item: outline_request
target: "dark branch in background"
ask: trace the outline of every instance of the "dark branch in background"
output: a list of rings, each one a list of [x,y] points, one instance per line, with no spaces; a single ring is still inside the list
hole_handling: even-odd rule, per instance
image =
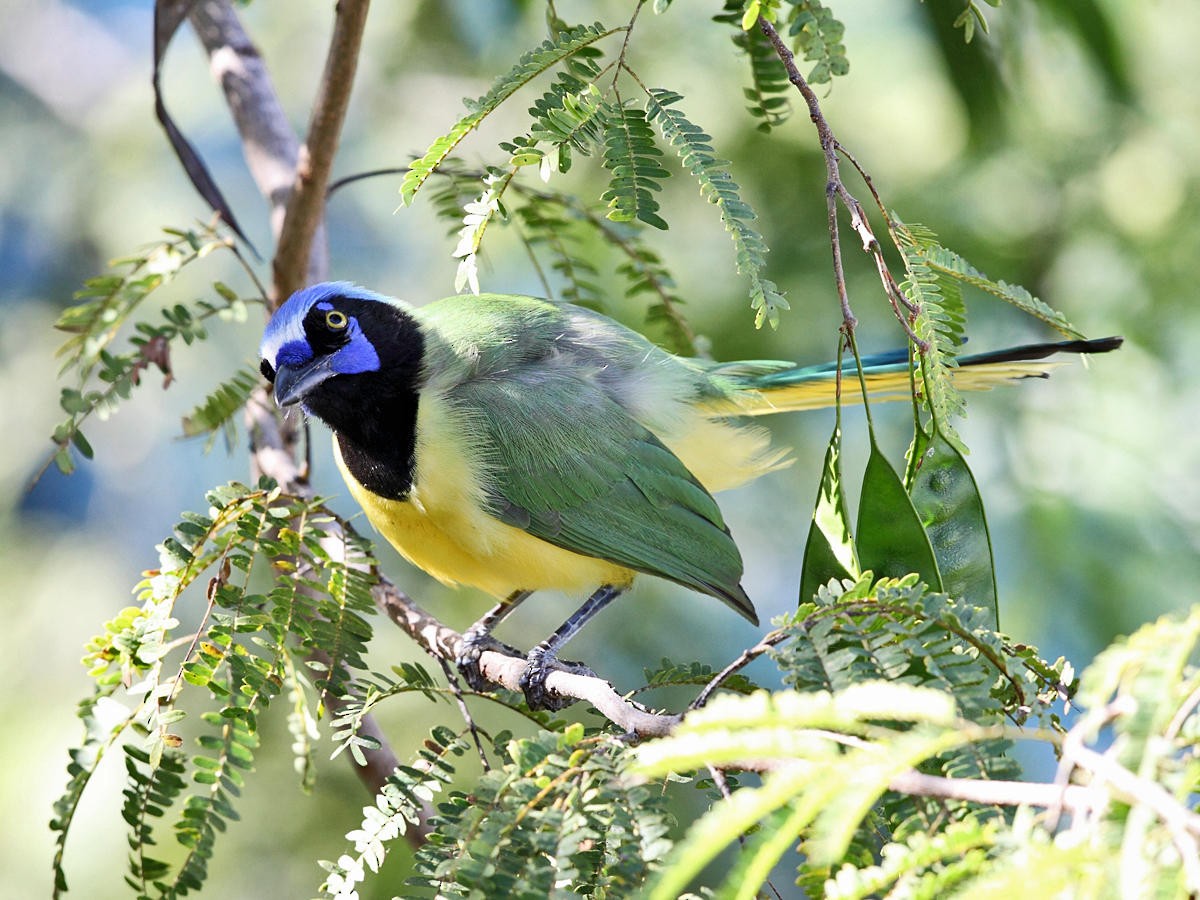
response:
[[[323,206],[288,216],[288,199],[297,178],[300,144],[288,122],[263,61],[227,0],[207,0],[192,5],[188,18],[206,50],[214,76],[222,86],[240,136],[246,161],[259,190],[270,204],[271,229],[281,247],[286,239],[292,247],[304,246],[304,256],[291,256],[289,279],[297,285],[324,279],[327,269],[327,253],[322,218]],[[268,391],[260,387],[252,394],[245,412],[252,447],[251,466],[254,476],[268,475],[291,493],[311,497],[306,475],[299,466],[298,431],[283,421]],[[363,731],[380,742],[379,749],[365,752],[367,764],[354,769],[369,791],[377,793],[399,762],[370,718],[363,725]],[[322,172],[321,191],[328,172],[341,123],[331,121],[331,110],[344,115],[346,103],[345,98],[322,103],[321,138],[313,145],[330,158],[309,152],[310,171]],[[367,3],[344,2],[338,6],[361,8],[362,16],[339,16],[335,26],[334,49],[344,46],[347,39],[335,33],[349,20],[360,33]],[[345,70],[332,64],[326,67],[326,77],[341,77]],[[331,696],[327,699],[333,718],[340,713],[338,698]],[[291,229],[305,228],[305,239],[286,238]],[[279,258],[276,254],[276,303],[286,296],[278,293]],[[326,85],[322,86],[322,98],[334,92]],[[351,41],[356,51],[358,37]]]
[[[862,205],[846,188],[841,178],[838,155],[842,149],[821,110],[818,98],[796,65],[793,53],[770,21],[760,16],[758,23],[775,50],[792,84],[798,89],[805,101],[825,158],[827,173],[827,192],[828,224],[831,240],[835,280],[843,315],[844,328],[851,337],[857,321],[850,307],[842,261],[837,216],[837,199],[841,200],[850,215],[851,226],[859,236],[864,251],[872,254],[884,291],[909,339],[924,353],[929,346],[912,331],[910,316],[918,311],[901,292],[884,259],[881,246],[871,228]],[[865,172],[854,162],[855,167],[866,177]]]
[[[196,0],[158,0],[154,7],[154,39],[152,84],[154,92],[156,117],[163,128],[176,155],[196,190],[236,235],[253,250],[252,246],[242,230],[226,200],[202,159],[168,113],[163,96],[161,84],[162,63],[171,40]]]
[[[261,194],[268,202],[271,233],[278,240],[283,228],[287,200],[293,185],[299,153],[299,142],[284,112],[260,54],[247,35],[228,0],[200,0],[193,4],[188,14],[189,22],[208,54],[212,74],[221,86],[238,132],[248,169]],[[310,281],[322,281],[328,268],[326,246],[322,226],[314,238],[307,266],[307,276]]]

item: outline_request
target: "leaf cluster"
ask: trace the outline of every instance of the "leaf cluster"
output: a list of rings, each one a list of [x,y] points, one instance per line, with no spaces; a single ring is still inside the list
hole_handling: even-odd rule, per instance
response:
[[[112,262],[112,273],[90,279],[75,296],[76,303],[64,310],[54,327],[70,335],[57,352],[64,360],[59,376],[74,383],[61,389],[60,406],[68,417],[54,429],[52,439],[56,447],[51,460],[64,474],[74,470],[71,446],[88,459],[94,452],[81,427],[94,414],[107,419],[124,400],[128,400],[151,365],[162,374],[164,389],[173,382],[171,351],[178,341],[188,346],[209,336],[204,323],[215,317],[227,321],[246,322],[248,302],[221,281],[212,285],[217,300],[197,299],[189,305],[175,303],[160,309],[159,316],[132,322],[133,315],[154,294],[171,283],[184,268],[218,251],[238,252],[230,239],[210,227],[191,229],[166,229],[166,238],[135,255]],[[222,388],[195,416],[196,434],[228,426],[232,412],[228,407],[233,392],[241,392],[243,403],[249,389],[238,379]],[[131,326],[128,350],[114,352],[113,345],[126,326]],[[224,415],[220,422],[207,416]]]
[[[625,896],[638,887],[671,845],[667,837],[669,823],[661,792],[621,777],[629,756],[626,746],[608,739],[585,738],[582,725],[574,725],[559,733],[540,732],[529,738],[508,740],[501,749],[505,763],[483,774],[468,793],[453,792],[436,808],[436,835],[417,852],[413,896],[495,896],[534,897],[582,895]]]
[[[554,66],[560,67],[553,81],[528,110],[531,125],[525,133],[498,145],[507,156],[506,165],[490,165],[481,177],[483,190],[462,204],[455,257],[460,260],[455,289],[479,292],[478,257],[487,227],[495,221],[520,220],[523,238],[539,268],[536,251],[545,247],[553,257],[548,268],[564,279],[563,297],[588,302],[595,293],[590,281],[595,271],[573,262],[568,266],[560,229],[564,218],[586,226],[625,255],[617,273],[628,280],[630,294],[645,293],[652,297],[647,320],[665,328],[665,341],[673,348],[695,353],[696,339],[681,315],[673,281],[658,255],[643,244],[635,226],[668,229],[658,197],[670,175],[654,128],[697,183],[704,198],[718,207],[720,218],[733,241],[737,271],[748,277],[756,324],[776,324],[787,303],[778,287],[765,276],[767,246],[749,223],[757,217],[728,171],[728,162],[715,156],[709,135],[682,114],[679,93],[646,86],[633,67],[628,51],[637,16],[624,28],[607,28],[601,24],[569,28],[555,18],[551,37],[501,76],[486,95],[467,103],[468,113],[411,165],[400,193],[408,204],[433,172],[456,172],[449,155],[466,136],[521,87]],[[555,192],[520,187],[517,177],[523,170],[536,171],[543,183],[570,170],[577,157],[597,157],[609,180],[594,204],[582,204]],[[626,37],[618,56],[604,66],[600,40],[620,32]],[[632,83],[638,99],[622,95],[622,86]],[[435,200],[439,210],[446,209],[444,191]],[[605,226],[604,221],[628,226],[620,232]],[[505,203],[506,194],[519,204],[512,211]],[[550,203],[563,207],[555,213],[548,209]]]
[[[125,609],[88,643],[84,661],[94,682],[93,694],[78,707],[86,731],[82,744],[72,750],[67,791],[56,804],[52,827],[58,834],[56,892],[66,891],[61,854],[82,794],[105,754],[124,737],[135,737],[123,746],[128,781],[123,815],[130,829],[129,882],[141,896],[177,896],[201,887],[218,836],[237,815],[235,806],[259,743],[259,718],[282,693],[293,706],[288,720],[303,785],[310,786],[313,731],[329,698],[351,697],[372,629],[366,617],[373,610],[371,562],[365,544],[348,530],[333,544],[328,537],[333,520],[319,502],[288,497],[268,481],[254,488],[233,484],[210,492],[207,512],[186,514],[159,547],[160,563],[138,586],[140,605]],[[207,572],[206,610],[195,633],[179,635],[176,604]],[[178,806],[172,831],[175,841],[187,850],[177,866],[149,854],[161,837],[155,821],[166,818]],[[188,733],[200,749],[191,756],[182,750]],[[256,588],[259,578],[267,579],[266,591]],[[194,704],[210,706],[195,716]]]
[[[1023,737],[1047,741],[1063,756],[1059,784],[1006,783],[1014,814],[1002,814],[982,798],[1005,796],[988,787],[1012,765],[995,767],[998,737],[1014,732],[998,720],[999,709],[1017,712],[1011,701],[970,708],[983,697],[973,679],[987,679],[996,669],[1021,670],[1021,653],[990,657],[974,650],[998,639],[981,626],[962,644],[963,660],[948,667],[928,654],[911,661],[879,653],[878,613],[823,615],[820,605],[784,624],[789,636],[779,659],[795,690],[723,697],[687,717],[675,735],[640,746],[632,771],[651,778],[686,772],[705,764],[763,770],[762,787],[745,787],[718,803],[692,826],[655,873],[647,897],[675,897],[721,852],[746,834],[716,891],[716,897],[753,897],[787,850],[799,843],[798,879],[810,895],[844,898],[935,896],[1007,897],[1027,889],[1036,874],[1039,895],[1111,896],[1113,891],[1185,896],[1200,884],[1200,820],[1191,809],[1199,772],[1195,763],[1196,655],[1200,613],[1154,623],[1106,651],[1083,673],[1077,698],[1086,711],[1072,731],[1024,732]],[[919,605],[940,614],[949,632],[959,631],[942,599],[894,582],[880,582],[821,599],[835,605]],[[832,631],[845,629],[846,640],[828,644],[819,663],[791,642],[823,642]],[[883,643],[917,652],[929,632],[917,622],[918,636],[895,634]],[[1106,724],[1116,738],[1107,754],[1094,749]],[[1078,797],[1065,820],[1060,809],[1071,781]],[[960,800],[937,799],[937,791],[952,783],[959,787]],[[1037,684],[1043,675],[1027,668],[1026,679]],[[843,624],[824,632],[834,617]]]

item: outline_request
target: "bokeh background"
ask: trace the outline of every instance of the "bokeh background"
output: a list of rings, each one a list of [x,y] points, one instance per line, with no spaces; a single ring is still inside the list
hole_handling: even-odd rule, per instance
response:
[[[1191,602],[1200,571],[1198,284],[1200,280],[1200,7],[1192,0],[1007,2],[969,48],[950,27],[962,0],[830,4],[845,23],[851,74],[822,92],[828,120],[903,220],[925,223],[987,274],[1029,287],[1091,335],[1125,334],[1121,353],[1061,369],[1052,379],[972,398],[962,431],[990,515],[1005,631],[1081,667],[1112,638]],[[49,891],[50,805],[65,784],[66,749],[80,737],[73,707],[90,688],[78,660],[84,643],[120,607],[182,510],[203,509],[206,487],[247,476],[245,455],[180,439],[180,419],[234,366],[254,359],[261,321],[213,325],[210,341],[175,354],[176,382],[165,392],[152,376],[116,417],[85,429],[97,456],[68,479],[52,470],[30,489],[59,417],[53,321],[84,280],[162,233],[208,218],[155,123],[150,82],[151,3],[114,0],[3,0],[0,36],[0,492],[0,583],[4,599],[0,752],[0,867],[8,896],[43,896]],[[835,351],[838,314],[829,271],[821,159],[805,116],[764,137],[743,110],[744,62],[709,17],[720,5],[677,2],[665,16],[644,15],[635,41],[634,64],[647,81],[679,89],[689,116],[709,130],[753,205],[771,250],[771,272],[794,306],[777,331],[755,331],[719,220],[685,176],[672,178],[663,199],[672,230],[648,238],[676,275],[692,321],[719,357],[826,359]],[[451,125],[462,107],[543,33],[540,3],[376,3],[336,175],[405,163]],[[210,892],[217,896],[308,897],[322,878],[313,859],[338,853],[366,798],[342,761],[323,765],[315,796],[298,791],[281,722],[271,724],[242,816],[219,849]],[[332,274],[418,303],[453,291],[453,238],[425,204],[397,211],[399,178],[378,178],[338,192],[329,209]],[[799,560],[831,417],[817,414],[771,423],[781,443],[795,448],[795,467],[721,499],[747,560],[746,586],[766,619],[795,607]],[[661,656],[722,664],[758,634],[722,607],[665,585],[647,584],[592,625],[572,649],[627,690]],[[164,75],[168,105],[210,165],[255,245],[270,253],[264,206],[247,175],[229,116],[194,37],[184,28],[175,39]],[[302,129],[326,45],[329,5],[258,2],[242,10],[296,126]],[[106,767],[81,812],[67,852],[75,896],[123,897],[119,766]],[[870,264],[846,241],[852,299],[869,349],[900,343]],[[972,348],[1053,337],[1029,319],[983,295],[968,294]],[[487,605],[482,596],[449,594],[380,549],[393,577],[448,623],[464,627]],[[496,230],[481,270],[484,289],[538,292],[538,281],[514,238]],[[395,702],[382,716],[403,756],[442,712],[417,699]],[[162,302],[189,302],[219,277],[249,294],[247,279],[220,254],[163,293]],[[462,146],[468,164],[499,161],[495,143],[521,131],[520,103]],[[523,609],[508,636],[526,644],[552,629],[568,611],[567,600],[548,598]],[[572,21],[625,17],[627,4],[561,1],[558,13]],[[414,657],[412,647],[381,622],[372,660],[380,666]],[[613,314],[637,325],[641,306],[618,295],[610,257],[597,256]],[[315,481],[324,493],[344,495],[318,434]],[[861,423],[851,415],[846,471],[858,472],[866,456]],[[884,416],[888,447],[901,458],[907,411]],[[598,196],[601,183],[585,162],[568,183]],[[376,882],[377,896],[392,896],[398,885]]]

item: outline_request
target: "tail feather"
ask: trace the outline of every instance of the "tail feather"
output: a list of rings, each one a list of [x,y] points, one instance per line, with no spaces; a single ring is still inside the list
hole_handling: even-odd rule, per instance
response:
[[[750,416],[821,408],[834,405],[837,364],[832,363],[803,367],[776,361],[747,361],[712,366],[710,374],[733,384],[734,390],[703,405],[712,414]],[[1121,336],[1107,338],[1030,344],[960,357],[952,374],[959,390],[986,391],[1000,384],[1031,377],[1048,377],[1050,371],[1067,363],[1066,359],[1051,359],[1058,354],[1086,355],[1113,351],[1123,344]],[[907,399],[910,395],[909,365],[906,351],[892,351],[863,358],[864,374],[871,400],[879,402]],[[862,398],[857,388],[855,362],[843,362],[843,402],[858,403]]]

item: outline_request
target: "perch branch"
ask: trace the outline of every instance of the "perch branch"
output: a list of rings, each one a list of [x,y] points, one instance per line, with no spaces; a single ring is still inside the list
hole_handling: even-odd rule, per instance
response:
[[[666,736],[679,723],[680,715],[652,713],[620,696],[607,681],[597,677],[554,670],[545,683],[552,693],[586,702],[627,733],[643,738]],[[439,660],[456,658],[461,637],[460,633],[444,625],[423,610],[393,584],[383,578],[375,591],[375,600],[380,609],[428,653]],[[480,656],[480,670],[486,678],[510,690],[521,691],[520,680],[527,665],[527,659],[486,649]]]

